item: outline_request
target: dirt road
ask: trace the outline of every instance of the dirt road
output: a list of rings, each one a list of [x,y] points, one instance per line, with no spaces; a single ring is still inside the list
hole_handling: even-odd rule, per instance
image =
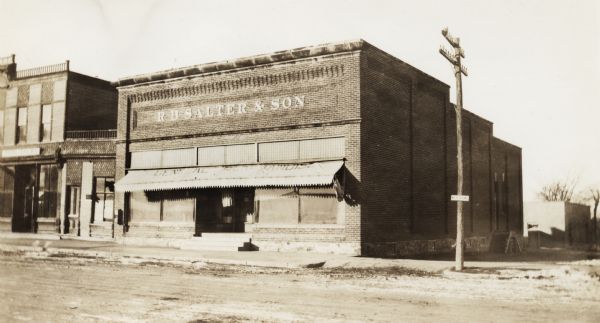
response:
[[[93,259],[38,259],[0,255],[0,321],[64,322],[69,321],[97,322],[174,321],[178,322],[203,321],[426,321],[484,322],[491,321],[583,321],[600,322],[600,282],[597,277],[586,272],[563,268],[537,272],[487,273],[451,275],[435,274],[397,268],[382,270],[296,269],[292,270],[226,266],[199,263],[192,267],[159,265],[150,263],[134,264],[100,263]]]

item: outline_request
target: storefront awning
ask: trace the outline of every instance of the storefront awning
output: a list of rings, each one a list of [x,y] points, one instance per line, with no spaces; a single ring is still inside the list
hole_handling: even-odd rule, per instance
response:
[[[141,170],[132,170],[124,177],[115,184],[115,190],[121,192],[167,190],[197,188],[230,187],[275,187],[298,186],[323,186],[332,184],[335,174],[343,165],[344,161],[327,161],[302,164],[272,164],[202,167],[167,169]]]

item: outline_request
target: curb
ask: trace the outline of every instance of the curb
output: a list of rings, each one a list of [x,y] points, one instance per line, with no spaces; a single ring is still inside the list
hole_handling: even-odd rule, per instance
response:
[[[226,265],[245,266],[269,268],[281,268],[294,269],[307,268],[313,264],[308,263],[304,264],[292,263],[277,263],[265,261],[239,260],[215,258],[210,258],[196,257],[198,258],[176,256],[172,257],[166,257],[146,256],[133,253],[108,251],[94,251],[64,248],[57,248],[37,246],[22,246],[6,245],[0,244],[0,252],[21,252],[30,253],[34,253],[34,256],[40,258],[47,258],[55,256],[64,257],[87,258],[96,258],[106,260],[126,262],[123,260],[133,260],[136,262],[155,262],[165,264],[179,264],[184,263],[190,266],[199,262],[210,264]]]
[[[17,239],[40,240],[59,240],[61,239],[60,235],[56,234],[48,234],[26,233],[6,233],[2,232],[4,233],[0,233],[0,240],[7,239]]]

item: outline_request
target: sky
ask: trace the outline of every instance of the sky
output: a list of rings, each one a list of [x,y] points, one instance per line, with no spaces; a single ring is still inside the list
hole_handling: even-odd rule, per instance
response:
[[[523,179],[525,200],[533,200],[542,186],[557,180],[577,181],[577,190],[583,190],[590,186],[600,187],[600,0],[570,0],[425,1],[314,1],[256,0],[252,1],[120,0],[0,0],[0,57],[15,53],[19,70],[70,60],[71,70],[112,81],[128,76],[306,46],[361,38],[451,86],[451,102],[455,99],[454,78],[450,64],[438,53],[439,45],[447,45],[440,31],[447,26],[452,35],[460,37],[466,56],[464,62],[470,75],[463,79],[463,101],[467,109],[493,122],[495,136],[523,148]]]

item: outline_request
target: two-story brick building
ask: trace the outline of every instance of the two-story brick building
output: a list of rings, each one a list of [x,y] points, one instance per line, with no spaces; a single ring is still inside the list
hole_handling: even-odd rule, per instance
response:
[[[456,166],[455,111],[449,100],[449,86],[367,43],[361,40],[290,50],[124,78],[115,83],[119,90],[116,156],[116,208],[124,212],[124,226],[116,229],[118,239],[148,244],[151,239],[177,245],[214,247],[228,238],[239,237],[235,245],[250,241],[261,250],[319,250],[365,255],[400,256],[450,250],[455,234],[455,204],[448,199],[456,190]],[[493,232],[522,231],[521,149],[493,137],[492,123],[466,110],[464,118],[465,193],[472,197],[464,209],[468,249],[487,249]]]
[[[90,230],[97,236],[112,237],[114,167],[115,153],[117,91],[109,82],[70,71],[68,62],[19,71],[13,56],[0,58],[0,87],[0,176],[0,231],[9,232],[49,233],[67,233],[75,235],[90,236]]]

